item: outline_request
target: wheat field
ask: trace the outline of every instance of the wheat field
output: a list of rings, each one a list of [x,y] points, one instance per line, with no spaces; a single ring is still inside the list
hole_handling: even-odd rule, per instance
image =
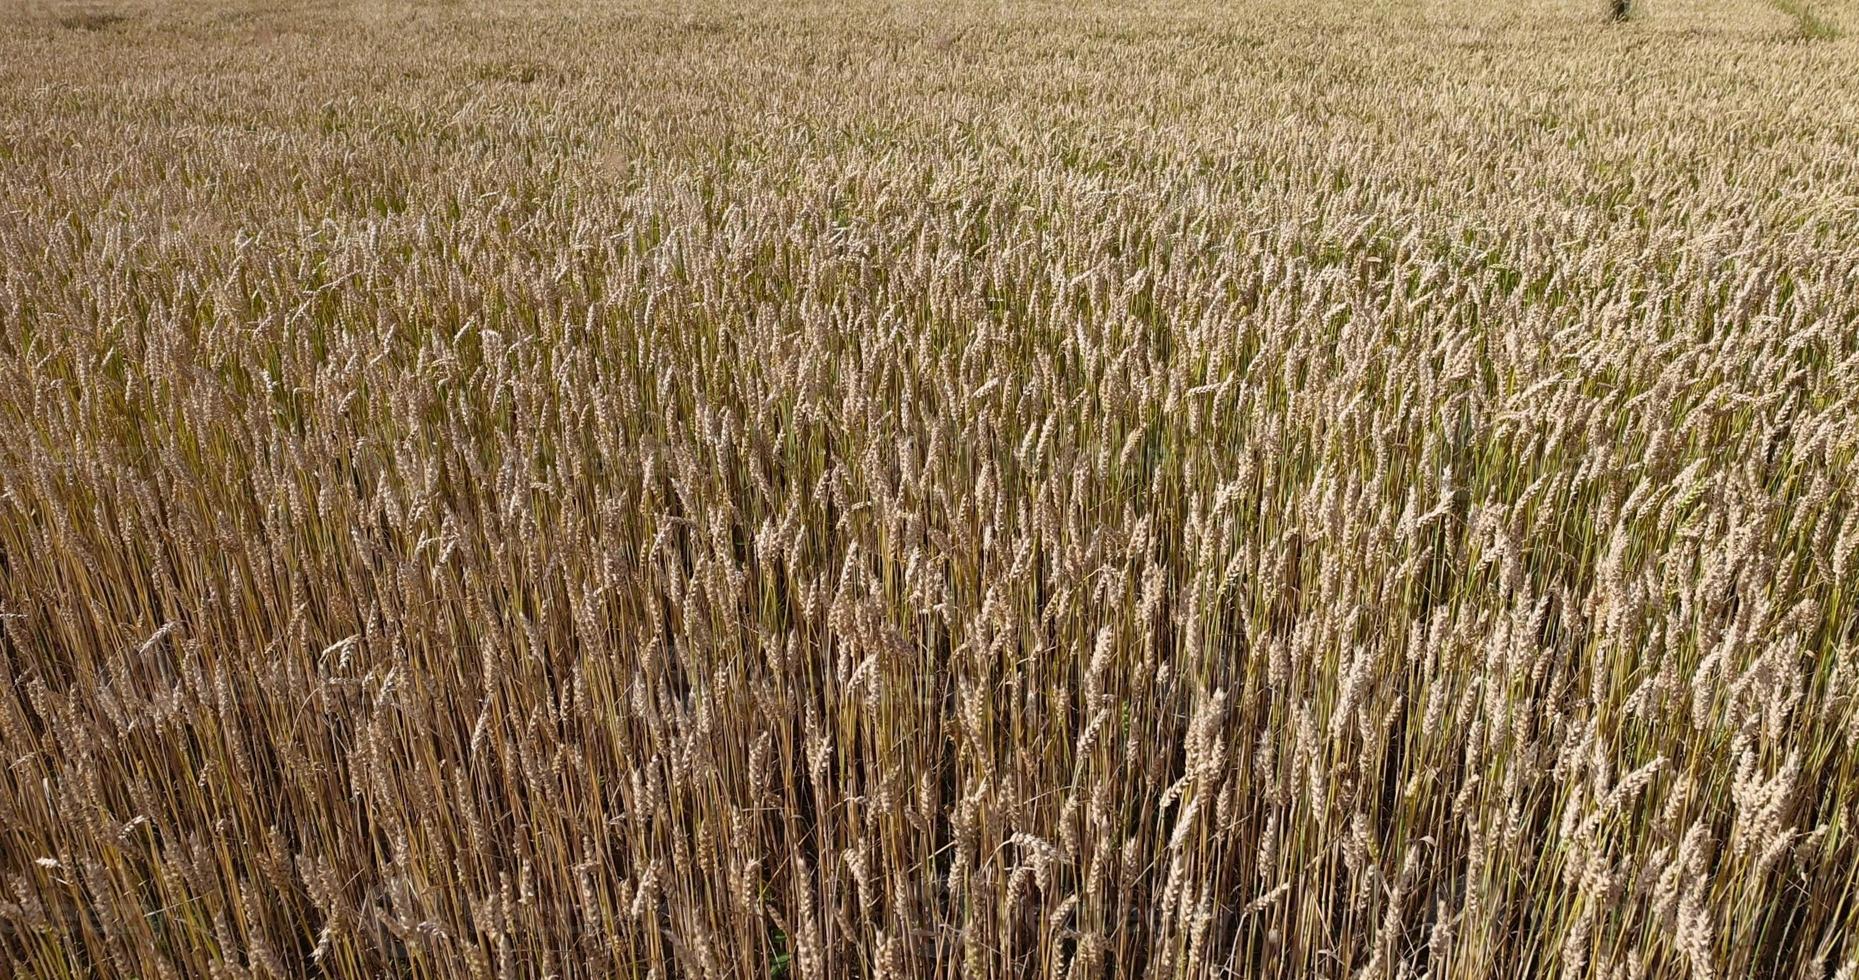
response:
[[[1640,0],[1618,20],[1601,0],[996,1],[12,0],[0,18],[0,975],[24,978],[1512,978],[1853,980],[1859,963],[1859,88],[1859,8],[1834,0]]]

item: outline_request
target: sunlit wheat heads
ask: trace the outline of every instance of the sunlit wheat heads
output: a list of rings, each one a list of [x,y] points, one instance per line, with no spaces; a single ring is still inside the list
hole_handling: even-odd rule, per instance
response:
[[[1589,2],[957,4],[258,3],[58,0],[0,22],[0,972],[19,977],[1255,978],[1853,978],[1859,725],[1859,105],[1847,12],[1815,4],[1831,35],[1806,38],[1786,10],[1754,0],[1643,2],[1620,24]]]

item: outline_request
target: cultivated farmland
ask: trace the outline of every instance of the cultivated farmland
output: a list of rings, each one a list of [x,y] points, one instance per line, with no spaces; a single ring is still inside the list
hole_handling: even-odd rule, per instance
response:
[[[1859,954],[1859,46],[1859,7],[1831,0],[1643,0],[1617,20],[1604,0],[997,2],[11,0],[0,16],[0,975],[37,978],[1510,978],[1854,980]]]

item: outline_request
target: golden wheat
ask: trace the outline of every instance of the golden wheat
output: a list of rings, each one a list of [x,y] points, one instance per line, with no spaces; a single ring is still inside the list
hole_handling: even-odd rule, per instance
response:
[[[1859,49],[1837,4],[1653,0],[1616,23],[1604,1],[984,3],[260,2],[253,0],[42,0],[0,25],[0,972],[29,977],[1338,977],[1851,978],[1859,967],[1859,485]]]

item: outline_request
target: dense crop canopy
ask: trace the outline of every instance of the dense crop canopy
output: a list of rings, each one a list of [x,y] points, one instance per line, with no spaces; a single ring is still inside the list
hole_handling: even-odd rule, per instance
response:
[[[0,21],[0,973],[25,977],[1338,977],[1853,978],[1859,935],[1859,52],[1834,4],[1653,0],[1614,23],[1604,1],[752,3],[40,1]]]

